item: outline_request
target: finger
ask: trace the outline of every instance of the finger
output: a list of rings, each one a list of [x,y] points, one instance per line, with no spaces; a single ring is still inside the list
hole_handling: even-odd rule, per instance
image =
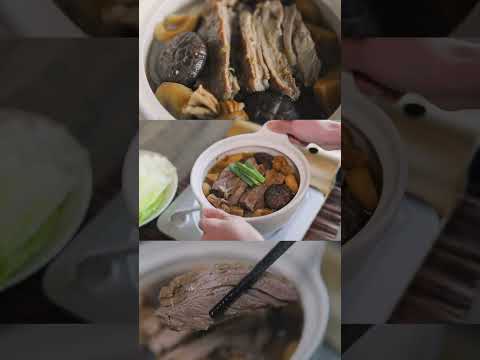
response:
[[[202,210],[202,217],[209,218],[224,219],[228,218],[229,215],[224,211],[216,208],[206,208]]]
[[[202,218],[200,221],[199,225],[203,232],[202,239],[205,240],[220,240],[216,238],[213,236],[218,233],[220,229],[224,228],[225,226],[225,220],[210,218]],[[224,239],[222,240],[226,240],[228,239]]]
[[[264,125],[266,126],[272,131],[279,133],[285,134],[289,134],[291,132],[292,128],[291,123],[290,121],[282,120],[273,120],[268,122]]]

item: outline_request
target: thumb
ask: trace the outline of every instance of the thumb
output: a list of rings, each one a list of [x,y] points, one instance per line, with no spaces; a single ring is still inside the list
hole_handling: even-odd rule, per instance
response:
[[[229,240],[227,239],[219,239],[218,236],[222,233],[221,229],[225,227],[226,222],[225,220],[210,218],[201,218],[199,225],[203,232],[202,240]]]
[[[293,124],[289,121],[283,120],[273,120],[268,122],[264,125],[272,131],[279,133],[285,134],[289,134],[292,129],[291,125]]]
[[[202,211],[202,217],[207,218],[225,219],[228,218],[229,214],[228,215],[225,211],[215,208],[204,208]]]

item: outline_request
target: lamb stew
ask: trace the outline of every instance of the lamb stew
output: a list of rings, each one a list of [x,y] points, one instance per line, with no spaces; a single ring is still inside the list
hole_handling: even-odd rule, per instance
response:
[[[293,163],[283,155],[274,155],[264,152],[243,152],[224,156],[209,169],[202,186],[203,192],[209,202],[215,207],[234,215],[245,217],[257,217],[271,214],[286,206],[295,196],[298,191],[300,181],[298,171]]]
[[[207,312],[250,270],[251,266],[239,263],[220,263],[209,265],[199,265],[169,280],[141,287],[139,315],[140,323],[140,343],[158,359],[171,360],[185,359],[192,360],[229,360],[233,359],[246,360],[267,360],[290,359],[297,347],[302,333],[303,321],[303,313],[296,289],[287,279],[272,273],[267,273],[225,313],[225,317],[220,321],[212,321]]]
[[[274,119],[316,119],[329,117],[340,105],[340,46],[336,34],[323,19],[323,15],[312,0],[283,1],[277,0],[258,1],[246,0],[208,0],[182,10],[177,14],[171,15],[157,25],[146,64],[147,78],[160,103],[176,118],[240,120],[249,119],[261,123]]]

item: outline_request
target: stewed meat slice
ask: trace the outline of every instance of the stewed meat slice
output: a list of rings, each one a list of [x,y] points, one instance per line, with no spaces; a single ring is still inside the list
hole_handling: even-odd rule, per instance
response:
[[[205,330],[214,324],[214,320],[209,316],[209,310],[225,296],[253,267],[229,262],[228,264],[217,264],[200,267],[176,277],[160,290],[159,297],[159,306],[156,311],[156,315],[162,320],[162,324],[174,330]],[[265,273],[259,280],[230,307],[226,311],[221,321],[244,315],[257,315],[270,308],[282,307],[290,303],[298,301],[298,295],[295,289],[287,279],[271,273]]]
[[[232,70],[231,54],[232,24],[234,13],[232,9],[228,7],[226,2],[211,0],[207,9],[201,26],[198,33],[207,46],[208,56],[207,62],[199,81],[206,88],[215,95],[217,99],[224,100],[233,99],[240,89],[237,78]]]
[[[260,44],[264,59],[270,73],[270,85],[272,88],[294,100],[298,99],[300,95],[300,91],[296,84],[287,58],[283,51],[283,37],[282,26],[284,18],[284,11],[282,3],[278,0],[266,1],[258,4],[254,14],[255,27],[256,27]]]
[[[292,199],[294,195],[286,185],[271,185],[265,192],[265,202],[268,207],[274,210],[278,210],[282,208],[288,204]]]
[[[263,57],[262,50],[260,46],[260,42],[252,13],[248,10],[243,10],[239,16],[239,20],[241,39],[241,60],[240,60],[242,72],[242,87],[248,92],[259,92],[267,90],[269,86],[270,73]]]
[[[172,349],[178,345],[184,340],[192,334],[192,330],[187,330],[177,331],[166,328],[164,328],[155,334],[149,339],[148,343],[148,347],[155,355],[161,354]]]
[[[223,169],[218,178],[213,184],[211,189],[211,193],[215,194],[216,196],[221,198],[228,199],[234,192],[237,187],[241,181],[232,171],[231,172],[228,166],[224,169]]]
[[[267,185],[260,185],[247,190],[241,197],[239,202],[240,206],[247,210],[252,212],[256,210],[256,209],[260,209],[265,207],[264,196],[265,192],[267,189]]]
[[[232,206],[237,205],[241,197],[245,192],[247,189],[248,185],[244,182],[242,180],[238,181],[236,186],[232,193],[232,194],[228,199],[228,204]]]
[[[296,69],[299,77],[305,86],[312,86],[318,78],[321,70],[322,64],[316,51],[315,43],[312,38],[311,34],[303,20],[301,13],[297,10],[296,5],[292,5],[285,8],[285,17],[283,23],[283,42],[285,51],[290,65]]]

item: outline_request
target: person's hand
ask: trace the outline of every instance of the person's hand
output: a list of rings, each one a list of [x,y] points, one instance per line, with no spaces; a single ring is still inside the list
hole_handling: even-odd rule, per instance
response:
[[[478,71],[478,63],[480,59],[480,46],[472,43],[452,39],[410,38],[379,38],[375,39],[357,40],[345,39],[342,43],[342,63],[346,70],[351,71],[354,75],[358,88],[367,95],[376,96],[380,95],[394,100],[403,94],[408,92],[420,94],[436,105],[449,109],[456,109],[476,106],[480,105],[474,94],[478,94],[480,78]]]
[[[272,131],[289,135],[292,142],[305,144],[314,143],[327,150],[337,150],[341,148],[341,124],[342,123],[328,120],[296,120],[292,121],[280,120],[274,120],[266,123],[265,125]]]
[[[203,232],[202,240],[232,240],[255,241],[262,241],[264,240],[261,234],[241,217],[231,215],[219,209],[205,208],[202,212],[201,219],[199,225]]]

